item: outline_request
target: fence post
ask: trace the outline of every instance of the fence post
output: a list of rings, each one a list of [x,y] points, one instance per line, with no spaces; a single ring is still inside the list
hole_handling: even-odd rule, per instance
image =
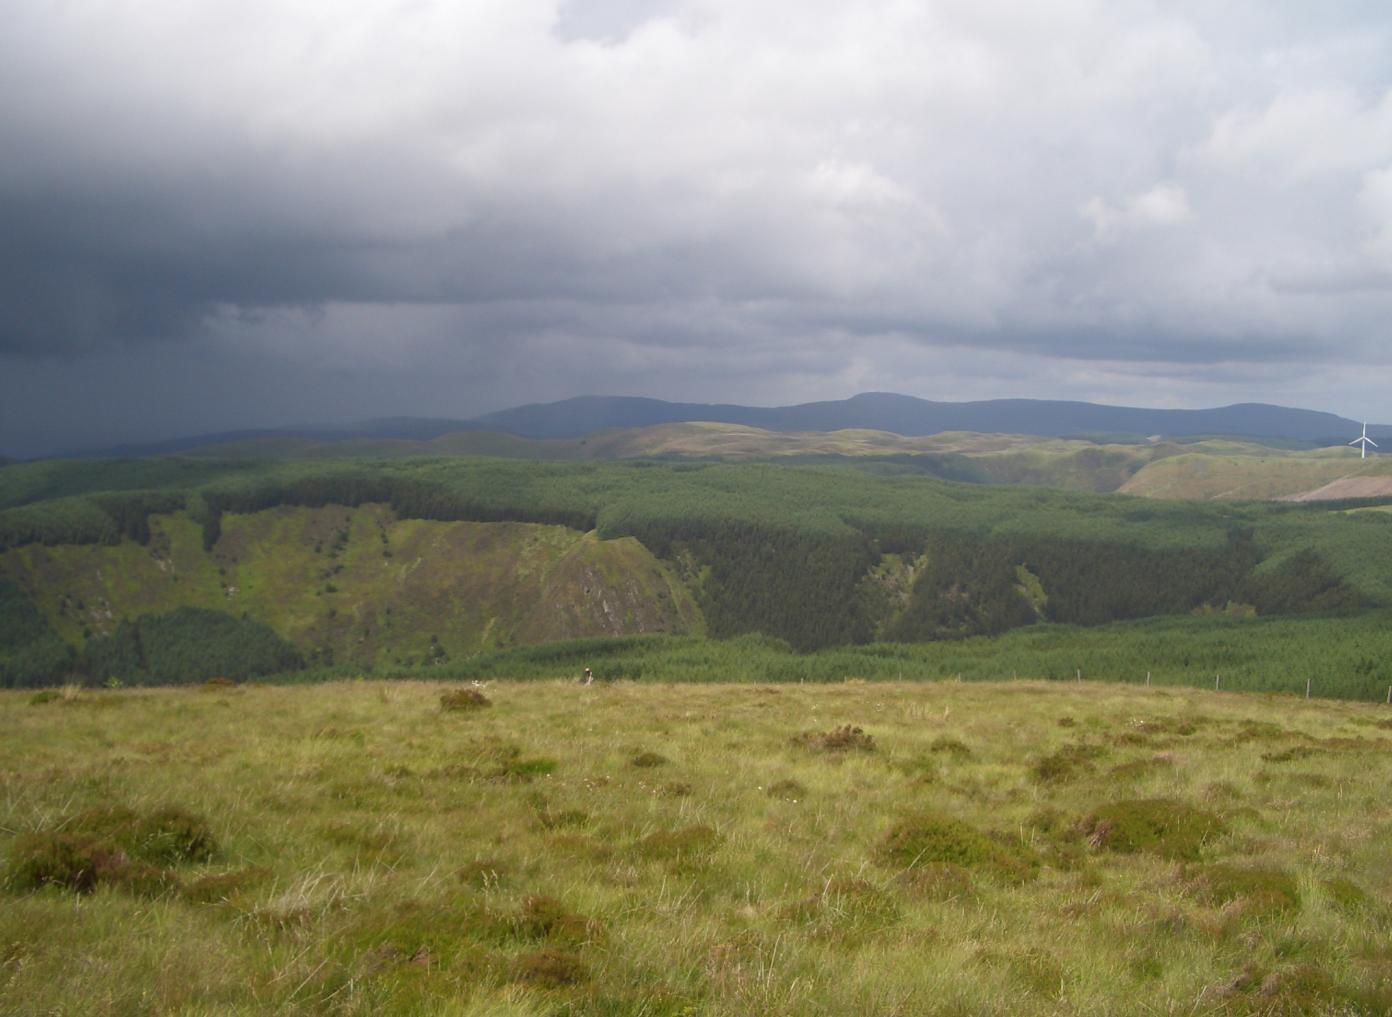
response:
[[[1151,672],[1148,671],[1146,677],[1146,686],[1150,688],[1151,682]]]
[[[1306,691],[1306,699],[1310,698],[1311,694],[1311,679],[1307,678]]]

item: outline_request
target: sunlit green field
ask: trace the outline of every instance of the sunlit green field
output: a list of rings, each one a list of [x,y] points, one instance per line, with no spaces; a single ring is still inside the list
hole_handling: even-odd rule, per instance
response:
[[[0,694],[0,840],[6,883],[0,906],[0,1012],[7,1014],[1306,1014],[1383,1014],[1392,1006],[1392,817],[1385,806],[1392,769],[1392,712],[1387,706],[1103,684],[977,683],[791,685],[489,684],[486,707],[446,709],[441,698],[469,685],[358,682],[302,686]]]

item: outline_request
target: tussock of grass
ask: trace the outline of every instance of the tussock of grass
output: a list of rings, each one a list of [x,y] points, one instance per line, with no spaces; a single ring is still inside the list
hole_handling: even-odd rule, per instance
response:
[[[1173,770],[1175,766],[1175,758],[1166,752],[1156,755],[1119,764],[1109,769],[1107,774],[1110,778],[1118,780],[1137,780],[1154,774]]]
[[[589,969],[583,960],[574,951],[550,946],[538,950],[526,952],[517,957],[512,966],[512,980],[544,989],[559,989],[585,982],[589,977]]]
[[[638,768],[653,768],[666,765],[671,761],[666,757],[653,751],[644,751],[633,756],[628,763],[632,766]]]
[[[141,894],[160,894],[176,888],[179,880],[163,866],[211,860],[217,844],[205,820],[177,807],[162,807],[143,814],[122,806],[88,810],[50,829],[22,836],[11,850],[6,882],[12,889],[31,890],[50,885],[87,893],[103,884]]]
[[[858,727],[850,725],[844,725],[825,732],[805,732],[795,736],[791,740],[794,745],[814,751],[829,753],[841,753],[851,751],[873,751],[875,746],[873,737]]]
[[[1261,917],[1299,908],[1301,897],[1297,880],[1289,872],[1271,867],[1249,867],[1226,864],[1213,864],[1192,870],[1187,875],[1188,888],[1199,899],[1212,906],[1238,904],[1243,914]]]
[[[491,706],[491,700],[481,691],[471,688],[459,688],[442,693],[439,700],[441,710],[448,712],[471,712]]]
[[[965,869],[1016,879],[1023,879],[1032,873],[1036,860],[1024,846],[1008,848],[962,821],[933,812],[919,812],[897,821],[884,835],[875,851],[876,861],[905,869],[934,864],[951,864]]]
[[[958,759],[969,758],[972,754],[971,749],[959,739],[951,736],[943,735],[932,740],[928,746],[928,752],[938,754],[945,754]]]
[[[766,794],[770,797],[793,802],[804,800],[808,796],[808,791],[805,785],[793,779],[780,779],[770,784],[766,789]]]
[[[1079,828],[1092,847],[1120,853],[1145,852],[1172,859],[1197,860],[1205,844],[1225,831],[1223,821],[1213,813],[1176,800],[1158,798],[1120,801],[1100,806],[1083,820]]]
[[[901,912],[894,896],[867,880],[852,876],[835,876],[826,880],[812,893],[782,908],[780,913],[786,920],[807,926],[813,936],[841,941],[888,928],[899,920]]]
[[[490,889],[499,887],[507,880],[512,870],[512,866],[508,861],[495,858],[473,860],[459,867],[455,873],[456,877],[466,885],[482,889]]]
[[[1031,765],[1030,774],[1035,781],[1042,784],[1058,784],[1073,780],[1093,769],[1093,761],[1105,754],[1106,750],[1100,746],[1081,743],[1070,743],[1038,759]]]
[[[569,910],[560,900],[544,895],[532,895],[524,899],[514,926],[520,935],[529,939],[543,939],[556,943],[578,945],[603,941],[605,934],[604,926],[599,922]]]
[[[249,867],[222,873],[208,873],[183,885],[182,892],[185,899],[198,904],[221,904],[239,898],[263,884],[270,878],[270,871],[261,867]]]
[[[709,854],[720,841],[716,831],[708,825],[697,824],[673,829],[656,831],[647,835],[638,841],[636,848],[639,855],[646,858],[665,860],[670,859],[686,859]]]
[[[1333,877],[1321,881],[1320,886],[1328,900],[1338,908],[1346,912],[1356,912],[1368,906],[1371,899],[1366,891],[1356,883],[1345,877]]]

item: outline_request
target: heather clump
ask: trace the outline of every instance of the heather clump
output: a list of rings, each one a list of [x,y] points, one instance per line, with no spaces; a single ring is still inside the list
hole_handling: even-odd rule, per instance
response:
[[[1297,879],[1287,871],[1272,867],[1213,864],[1191,870],[1187,874],[1186,887],[1198,899],[1211,906],[1237,905],[1244,914],[1262,917],[1300,908],[1301,896]]]
[[[180,880],[168,867],[187,862],[205,862],[213,856],[217,844],[205,820],[177,807],[163,807],[143,814],[125,807],[115,806],[83,812],[54,828],[21,835],[11,847],[5,883],[12,889],[21,891],[53,886],[84,893],[105,885],[143,895],[157,895],[176,888]]]
[[[586,981],[589,977],[589,968],[577,953],[567,949],[550,946],[524,953],[515,958],[510,972],[514,981],[543,989],[561,989]]]
[[[1070,743],[1036,760],[1030,767],[1029,774],[1034,781],[1041,784],[1059,784],[1069,782],[1092,770],[1094,760],[1105,754],[1106,750],[1099,746],[1082,743]]]
[[[473,712],[491,706],[491,700],[482,692],[473,688],[459,688],[442,693],[439,699],[440,708],[443,712],[464,713]]]
[[[1079,823],[1079,830],[1092,847],[1125,854],[1143,852],[1179,860],[1196,860],[1207,843],[1224,832],[1224,824],[1216,814],[1180,801],[1164,798],[1113,801],[1095,809]]]
[[[638,854],[643,857],[662,860],[679,859],[688,859],[705,855],[711,852],[718,843],[719,837],[713,828],[703,823],[671,829],[655,831],[640,839],[636,845]]]
[[[1033,854],[1021,845],[1007,846],[960,820],[934,812],[920,812],[905,817],[892,825],[882,838],[875,851],[875,858],[882,864],[906,869],[935,864],[947,864],[1013,879],[1026,878],[1037,864]]]
[[[867,752],[875,749],[874,738],[859,727],[847,724],[824,732],[807,732],[794,736],[791,740],[794,745],[816,752],[831,753],[843,753],[853,751]]]

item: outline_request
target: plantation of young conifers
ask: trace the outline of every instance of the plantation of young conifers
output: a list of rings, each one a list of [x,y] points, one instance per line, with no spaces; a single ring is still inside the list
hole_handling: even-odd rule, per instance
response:
[[[180,689],[64,689],[0,692],[0,858],[0,1014],[883,1015],[1386,1014],[1392,1006],[1392,816],[1385,804],[1392,771],[1392,710],[1382,704],[1083,682],[712,684],[367,681],[273,686],[219,682]]]

